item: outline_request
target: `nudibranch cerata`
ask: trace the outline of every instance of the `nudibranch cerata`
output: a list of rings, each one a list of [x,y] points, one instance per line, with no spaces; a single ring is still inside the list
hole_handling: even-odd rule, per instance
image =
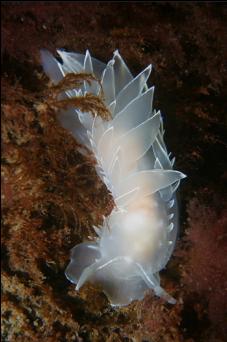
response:
[[[75,138],[92,152],[97,161],[96,168],[98,174],[113,196],[115,207],[109,216],[104,218],[102,227],[94,227],[97,237],[94,241],[84,242],[77,245],[71,250],[71,260],[65,272],[67,278],[76,285],[76,290],[80,289],[86,281],[101,284],[104,292],[113,306],[127,305],[134,300],[143,299],[146,290],[152,289],[156,295],[165,299],[173,304],[177,301],[160,286],[159,271],[165,267],[174,249],[178,228],[178,214],[176,194],[180,181],[186,175],[173,169],[174,160],[167,151],[163,137],[164,133],[161,113],[152,109],[154,87],[148,88],[147,81],[151,72],[151,64],[134,78],[117,50],[107,65],[90,56],[89,50],[85,55],[57,50],[60,58],[56,58],[46,50],[41,50],[41,56],[42,64],[45,72],[54,84],[58,84],[68,73],[89,73],[101,81],[83,82],[80,89],[71,89],[65,91],[60,95],[66,98],[84,96],[89,93],[99,96],[102,90],[105,105],[111,114],[110,120],[104,120],[98,113],[84,112],[75,107],[62,111],[59,117],[60,123],[73,134]]]

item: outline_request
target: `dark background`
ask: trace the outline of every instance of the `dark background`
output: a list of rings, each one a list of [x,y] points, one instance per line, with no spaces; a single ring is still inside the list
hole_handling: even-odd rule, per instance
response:
[[[226,60],[227,54],[227,3],[193,2],[189,3],[165,2],[85,2],[13,2],[2,2],[2,43],[1,47],[2,77],[2,148],[3,222],[2,236],[3,326],[2,333],[3,341],[142,341],[198,341],[219,342],[225,340],[226,296],[226,241],[227,211],[226,204],[227,128],[226,104],[227,92]],[[101,290],[88,285],[77,295],[64,276],[64,269],[68,261],[70,248],[92,234],[91,226],[101,222],[101,217],[111,210],[112,203],[106,190],[97,177],[93,167],[79,154],[77,143],[55,122],[54,114],[44,106],[48,80],[43,76],[38,53],[41,48],[46,48],[55,53],[56,47],[84,53],[87,48],[93,56],[106,63],[111,58],[114,50],[118,48],[134,76],[152,62],[153,68],[150,83],[156,86],[154,107],[161,110],[164,117],[165,137],[168,148],[176,157],[176,168],[187,174],[188,178],[182,182],[180,191],[181,221],[180,239],[174,256],[161,277],[164,285],[179,301],[173,308],[148,294],[144,300],[118,310],[112,310]]]

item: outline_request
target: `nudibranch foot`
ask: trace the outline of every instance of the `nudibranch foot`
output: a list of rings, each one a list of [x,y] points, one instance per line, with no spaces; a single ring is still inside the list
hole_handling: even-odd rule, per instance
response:
[[[87,243],[82,243],[73,248],[71,254],[71,260],[65,272],[68,279],[72,282],[76,284],[76,288],[77,292],[87,281],[94,283],[99,283],[113,306],[117,306],[128,305],[134,300],[143,298],[147,290],[149,289],[153,290],[156,295],[164,299],[171,304],[175,304],[176,300],[169,295],[159,284],[160,280],[158,274],[148,274],[149,270],[145,270],[141,265],[135,262],[130,258],[126,256],[119,256],[111,259],[103,258],[99,252],[98,245]]]

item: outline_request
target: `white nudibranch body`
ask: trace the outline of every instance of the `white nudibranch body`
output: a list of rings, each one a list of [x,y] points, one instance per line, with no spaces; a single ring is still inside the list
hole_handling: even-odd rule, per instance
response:
[[[94,227],[98,238],[92,242],[84,242],[74,247],[71,252],[71,260],[66,270],[66,277],[75,284],[78,291],[86,281],[96,282],[100,284],[112,305],[119,306],[126,305],[136,299],[143,299],[146,290],[152,289],[156,295],[164,298],[170,303],[176,303],[174,299],[161,288],[160,284],[159,273],[166,265],[172,253],[175,244],[178,227],[178,220],[177,205],[175,193],[181,179],[185,177],[183,173],[173,170],[174,159],[170,159],[163,138],[164,131],[161,113],[152,110],[154,87],[148,88],[147,81],[151,71],[151,65],[134,78],[119,53],[115,51],[113,58],[107,65],[90,56],[88,50],[85,55],[57,50],[63,62],[59,62],[49,51],[41,50],[41,57],[45,72],[55,84],[62,80],[67,73],[93,73],[101,82],[104,94],[105,103],[113,118],[108,121],[102,119],[98,113],[94,116],[90,113],[83,113],[76,108],[62,111],[59,117],[61,124],[73,134],[77,140],[91,150],[97,161],[96,170],[99,175],[113,196],[116,206],[108,217],[105,217],[102,227]],[[66,91],[63,96],[70,97],[91,93],[98,95],[100,91],[100,84],[94,81],[90,86],[86,81],[80,89]]]

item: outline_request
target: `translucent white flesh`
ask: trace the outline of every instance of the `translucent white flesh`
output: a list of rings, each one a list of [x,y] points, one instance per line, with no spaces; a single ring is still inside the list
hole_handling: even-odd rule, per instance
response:
[[[63,126],[71,132],[75,138],[88,147],[93,153],[97,161],[96,171],[112,194],[116,207],[108,217],[104,219],[103,225],[100,229],[95,227],[98,237],[95,242],[83,243],[74,247],[71,253],[71,260],[66,270],[66,275],[69,280],[77,285],[77,291],[87,281],[97,282],[101,284],[112,305],[125,305],[136,299],[142,299],[147,288],[154,289],[155,294],[166,299],[169,303],[175,303],[174,299],[161,288],[158,273],[167,263],[173,250],[178,230],[178,218],[176,197],[175,193],[181,179],[185,177],[183,173],[172,170],[174,160],[170,160],[163,138],[164,133],[161,113],[152,110],[154,87],[148,89],[147,80],[151,71],[151,65],[134,78],[119,53],[115,51],[113,58],[107,65],[91,57],[87,50],[85,55],[57,50],[63,62],[59,62],[47,51],[42,49],[41,58],[45,72],[52,80],[56,84],[68,73],[88,72],[93,73],[100,79],[104,93],[104,100],[112,115],[112,120],[103,121],[98,112],[94,118],[91,113],[82,113],[77,108],[72,108],[59,114],[59,120]],[[100,94],[100,85],[95,81],[89,86],[86,81],[81,88],[81,94],[92,93],[96,95]],[[78,95],[78,91],[70,90],[61,95],[69,97]]]

